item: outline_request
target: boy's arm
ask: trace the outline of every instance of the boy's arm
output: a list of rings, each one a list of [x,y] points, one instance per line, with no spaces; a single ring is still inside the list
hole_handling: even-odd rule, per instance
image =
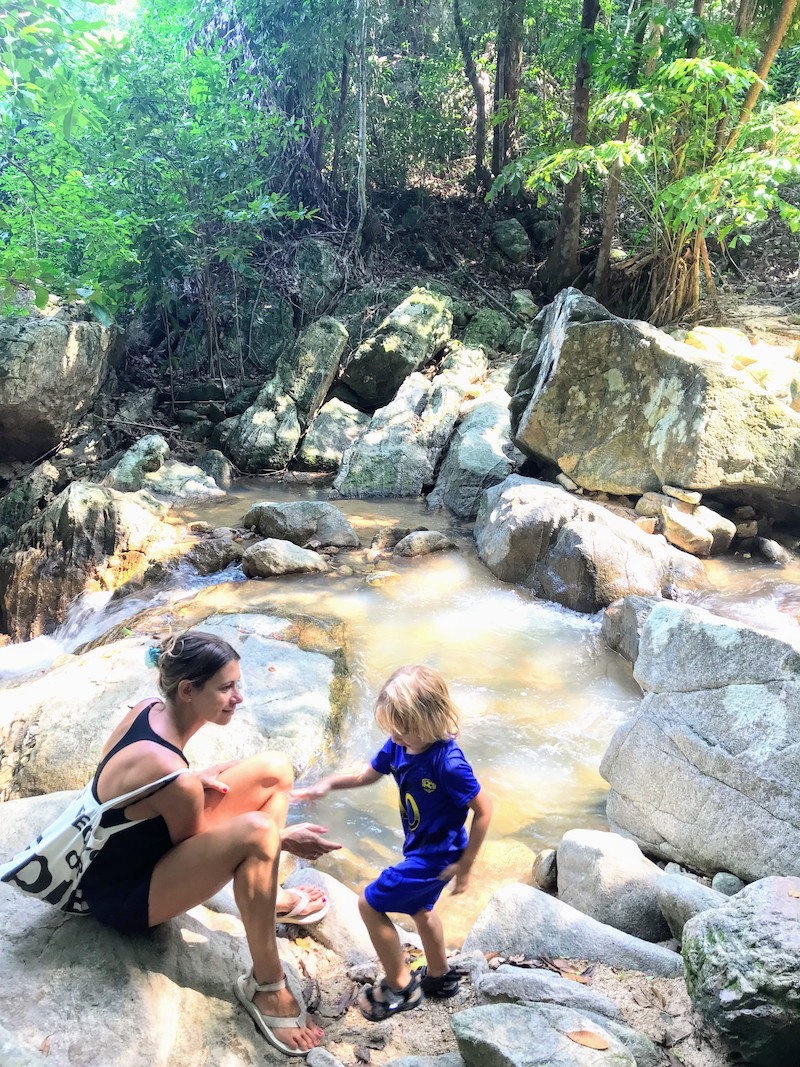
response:
[[[293,800],[317,799],[326,795],[329,791],[356,788],[372,784],[377,781],[383,776],[368,763],[366,763],[355,772],[344,774],[337,774],[328,776],[311,785],[294,789],[290,795]]]
[[[493,812],[493,802],[482,788],[469,804],[472,813],[472,818],[467,845],[460,859],[446,868],[440,873],[439,878],[445,882],[455,877],[455,883],[452,890],[453,895],[463,893],[468,887],[471,869],[486,836]]]

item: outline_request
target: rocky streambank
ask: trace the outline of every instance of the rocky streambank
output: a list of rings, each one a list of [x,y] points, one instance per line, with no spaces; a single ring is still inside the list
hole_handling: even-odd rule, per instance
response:
[[[690,605],[712,581],[708,558],[731,552],[781,565],[793,560],[800,477],[797,355],[731,333],[697,330],[675,337],[614,316],[578,291],[566,290],[541,312],[521,290],[508,296],[508,314],[472,306],[441,285],[411,286],[366,335],[327,286],[327,316],[303,323],[257,385],[236,393],[185,383],[180,438],[159,422],[158,393],[126,393],[77,371],[54,404],[59,354],[85,334],[35,320],[5,339],[0,361],[38,351],[44,329],[52,352],[50,385],[37,384],[6,442],[8,492],[0,501],[0,627],[15,641],[51,632],[85,592],[142,593],[185,567],[209,576],[234,566],[252,583],[290,574],[380,582],[432,552],[455,552],[456,541],[436,529],[387,529],[367,547],[337,505],[342,499],[419,499],[473,525],[476,553],[496,579],[585,615],[603,612],[603,639],[628,662],[643,695],[634,716],[616,731],[603,761],[610,832],[575,828],[537,858],[528,881],[500,887],[471,928],[456,963],[466,974],[461,998],[370,1029],[352,1007],[355,990],[376,971],[349,889],[329,874],[286,870],[288,882],[320,877],[335,903],[328,919],[283,945],[294,979],[329,1031],[329,1050],[309,1055],[311,1065],[363,1062],[421,1067],[600,1064],[705,1067],[741,1060],[770,1067],[795,1062],[800,1051],[800,870],[798,866],[798,654],[792,643]],[[10,981],[2,994],[5,1047],[16,1062],[101,1063],[96,1050],[127,1063],[272,1062],[228,992],[242,965],[242,928],[227,895],[146,937],[125,942],[86,919],[69,919],[3,892],[0,952]],[[161,636],[174,619],[145,612],[133,630],[110,633],[46,673],[6,686],[0,722],[0,783],[4,799],[0,857],[14,852],[91,774],[101,743],[123,708],[153,688],[141,667],[145,633]],[[251,714],[195,760],[201,764],[281,746],[301,772],[326,756],[349,709],[348,634],[328,618],[256,612],[208,613],[201,621],[241,647],[247,676],[260,679]],[[328,499],[279,503],[266,496],[231,527],[175,523],[175,502],[218,499],[239,471],[283,471],[290,466],[333,476]],[[35,464],[24,432],[46,419],[53,455]],[[0,410],[23,408],[0,374]],[[87,361],[99,344],[112,366],[112,337],[87,339]]]

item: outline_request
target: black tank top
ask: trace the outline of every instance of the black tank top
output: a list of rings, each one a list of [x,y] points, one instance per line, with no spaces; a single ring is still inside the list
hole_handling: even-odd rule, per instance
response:
[[[161,815],[137,823],[111,836],[93,860],[81,880],[81,888],[91,910],[93,901],[120,894],[135,881],[151,872],[158,861],[173,845],[165,820]],[[145,740],[152,741],[176,753],[188,765],[188,761],[182,751],[155,732],[149,724],[149,712],[158,701],[152,701],[136,717],[126,732],[99,764],[92,783],[92,793],[98,801],[97,784],[101,773],[109,760],[123,749],[138,741]],[[116,826],[129,822],[122,808],[105,811],[100,824],[105,827]]]

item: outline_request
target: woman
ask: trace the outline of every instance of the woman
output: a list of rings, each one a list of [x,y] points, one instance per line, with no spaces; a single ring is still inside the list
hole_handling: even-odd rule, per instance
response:
[[[321,839],[324,827],[307,824],[284,828],[293,776],[290,763],[284,755],[272,752],[191,772],[182,748],[205,723],[227,725],[241,702],[239,655],[231,645],[213,634],[193,631],[164,643],[158,659],[159,687],[164,700],[140,701],[120,723],[107,741],[91,788],[101,803],[177,771],[184,772],[143,800],[103,815],[103,826],[144,820],[109,837],[81,879],[81,889],[92,914],[101,922],[127,933],[153,927],[209,899],[231,880],[252,956],[252,972],[239,978],[234,991],[268,1041],[288,1055],[301,1056],[319,1043],[323,1032],[309,1021],[286,985],[274,927],[277,921],[314,922],[325,914],[328,904],[321,889],[309,888],[292,893],[278,890],[278,863],[281,849],[310,860],[341,846]]]

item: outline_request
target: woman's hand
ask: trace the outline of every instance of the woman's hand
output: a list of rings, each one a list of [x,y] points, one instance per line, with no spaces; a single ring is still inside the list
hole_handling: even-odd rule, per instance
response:
[[[215,791],[224,794],[229,793],[229,787],[223,780],[218,777],[218,772],[227,768],[228,764],[222,764],[193,772],[191,772],[200,782],[204,790]]]
[[[300,858],[311,860],[315,860],[328,853],[342,848],[342,844],[323,839],[320,835],[328,832],[328,827],[307,823],[302,823],[286,827],[281,833],[281,845],[282,849]]]
[[[300,787],[292,790],[290,794],[290,800],[309,800],[320,799],[329,793],[332,787],[332,777],[326,777],[311,785]]]

